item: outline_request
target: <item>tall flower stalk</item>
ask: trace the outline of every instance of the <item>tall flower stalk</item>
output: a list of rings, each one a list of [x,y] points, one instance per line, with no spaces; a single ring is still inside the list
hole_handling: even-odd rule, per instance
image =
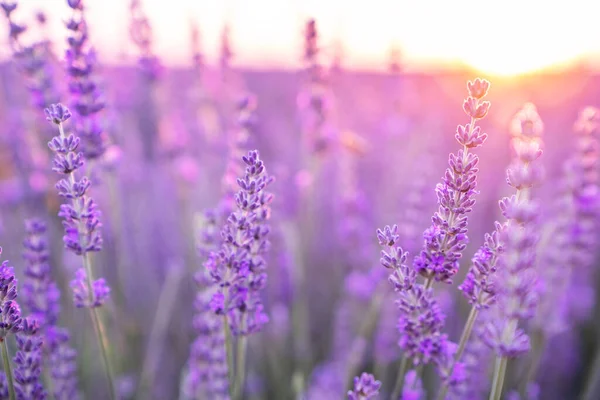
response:
[[[507,222],[499,237],[504,247],[504,253],[497,261],[497,270],[494,281],[494,289],[496,293],[496,304],[493,310],[494,318],[490,318],[486,323],[482,337],[486,344],[496,352],[495,368],[490,400],[499,400],[501,397],[508,360],[528,352],[530,347],[529,338],[519,324],[532,318],[534,314],[538,299],[537,274],[535,270],[536,248],[538,237],[538,206],[531,196],[531,188],[540,183],[542,171],[540,166],[535,162],[542,154],[541,145],[542,123],[533,105],[527,104],[518,114],[515,119],[512,143],[514,158],[507,172],[507,183],[516,190],[516,194],[503,198],[500,202],[500,208]]]
[[[434,281],[450,283],[457,272],[462,253],[468,240],[467,235],[468,214],[472,211],[475,201],[479,157],[468,151],[482,146],[488,136],[475,123],[487,115],[491,103],[483,100],[489,90],[489,82],[480,79],[467,83],[469,95],[463,104],[464,111],[470,118],[470,124],[458,126],[455,138],[462,147],[457,153],[449,155],[449,167],[446,171],[442,181],[436,188],[439,208],[432,218],[432,225],[423,233],[424,243],[423,250],[414,259],[412,268],[407,266],[408,253],[399,245],[400,238],[397,226],[388,226],[377,232],[380,245],[384,248],[382,252],[381,264],[392,272],[389,279],[398,295],[400,346],[404,352],[394,388],[391,398],[398,398],[403,391],[405,373],[412,364],[420,370],[423,364],[432,362],[441,369],[456,351],[455,345],[447,340],[447,336],[442,331],[445,317],[433,295],[431,287]],[[426,279],[422,285],[416,279],[417,273]]]
[[[111,398],[116,398],[113,375],[108,353],[108,344],[105,327],[99,314],[99,309],[105,302],[109,296],[110,290],[103,278],[94,280],[92,266],[91,253],[100,251],[102,247],[101,224],[99,219],[100,213],[95,202],[87,193],[92,184],[86,176],[76,179],[75,172],[84,165],[84,157],[82,153],[77,151],[81,140],[72,134],[66,135],[63,125],[71,116],[69,109],[61,104],[55,104],[46,109],[47,120],[57,125],[59,132],[48,144],[50,148],[55,154],[53,170],[67,177],[60,180],[56,185],[59,195],[64,198],[67,202],[61,205],[59,216],[64,217],[65,234],[63,238],[66,248],[82,258],[83,268],[77,270],[75,278],[71,283],[76,307],[81,308],[88,308],[93,324],[102,356]]]
[[[211,253],[205,265],[217,289],[210,302],[210,306],[214,313],[222,317],[225,330],[225,341],[230,374],[236,380],[230,394],[237,398],[242,395],[244,386],[246,343],[248,335],[259,331],[268,320],[260,296],[262,290],[266,284],[266,263],[263,257],[269,247],[268,235],[269,231],[268,220],[270,216],[270,206],[273,196],[264,189],[274,180],[268,173],[257,151],[252,151],[242,158],[246,166],[245,175],[237,181],[239,189],[235,196],[235,209],[229,216],[221,232],[223,242],[219,251]],[[237,349],[233,350],[233,336],[237,337]],[[233,375],[234,361],[236,369]],[[234,358],[234,350],[238,357]]]

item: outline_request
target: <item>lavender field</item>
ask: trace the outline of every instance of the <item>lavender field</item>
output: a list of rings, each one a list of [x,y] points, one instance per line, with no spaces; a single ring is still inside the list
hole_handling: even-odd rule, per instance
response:
[[[515,77],[486,76],[466,68],[434,72],[407,71],[398,52],[392,50],[386,72],[362,72],[344,64],[344,58],[324,54],[318,20],[306,19],[296,69],[251,69],[236,65],[236,49],[227,26],[223,30],[218,63],[208,62],[203,52],[202,26],[192,24],[181,45],[189,47],[189,63],[183,67],[172,67],[154,50],[152,25],[140,0],[124,2],[130,17],[130,41],[136,48],[135,65],[106,63],[94,49],[99,32],[88,29],[86,0],[66,0],[71,16],[64,21],[63,44],[53,43],[45,31],[50,15],[34,14],[11,0],[1,0],[7,59],[0,64],[0,349],[0,399],[137,399],[176,400],[244,399],[355,400],[600,399],[600,308],[597,300],[600,226],[600,76],[583,67],[537,72]]]

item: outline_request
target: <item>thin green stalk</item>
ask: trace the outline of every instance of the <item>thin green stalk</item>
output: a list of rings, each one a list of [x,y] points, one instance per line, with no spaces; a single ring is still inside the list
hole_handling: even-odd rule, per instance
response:
[[[532,337],[532,355],[531,360],[521,382],[519,389],[522,398],[526,398],[526,395],[529,383],[534,380],[542,357],[543,356],[546,342],[546,336],[542,330],[538,329],[533,332]]]
[[[448,376],[451,377],[453,372],[456,365],[460,360],[464,352],[467,343],[471,335],[474,325],[474,323],[478,315],[478,310],[476,307],[472,307],[461,336],[457,350],[454,357],[454,360],[448,372]],[[448,380],[444,382],[438,394],[437,399],[440,400],[446,399],[445,398],[449,389]]]
[[[243,396],[245,380],[246,364],[247,342],[247,336],[243,335],[237,339],[237,347],[236,351],[237,355],[236,362],[236,372],[234,390],[234,394],[233,399],[241,399]]]
[[[583,394],[581,398],[583,400],[594,400],[599,398],[600,378],[600,350],[597,350],[596,353],[595,358],[591,372],[588,377]]]
[[[180,284],[184,269],[181,265],[175,264],[170,268],[158,300],[158,308],[156,312],[150,332],[146,354],[142,367],[140,378],[139,390],[142,397],[146,396],[147,385],[153,381],[156,371],[157,357],[161,352],[164,335],[169,324],[171,315],[175,305],[179,291]]]
[[[225,337],[225,347],[227,360],[228,372],[228,378],[229,382],[230,392],[232,392],[232,386],[234,382],[234,363],[233,340],[231,330],[226,316],[223,317],[223,322]]]
[[[490,395],[489,400],[500,400],[504,383],[505,374],[506,374],[507,361],[508,361],[506,357],[497,357],[496,362],[493,380],[492,389]]]
[[[2,341],[2,355],[5,375],[8,383],[9,397],[10,400],[15,400],[16,398],[13,376],[11,365],[10,357],[6,337]]]
[[[88,307],[96,334],[102,357],[107,381],[109,385],[110,399],[115,400],[117,396],[116,395],[113,374],[108,354],[108,343],[105,328],[99,314],[99,307]],[[91,261],[88,253],[84,253],[82,256],[87,280],[88,291],[90,298],[90,303],[93,303],[93,281],[91,265]]]
[[[356,375],[358,364],[363,356],[360,352],[364,348],[358,344],[364,340],[368,340],[372,335],[379,317],[381,305],[385,297],[385,288],[383,284],[388,282],[384,282],[376,287],[376,295],[372,298],[365,316],[361,319],[363,320],[356,337],[352,342],[350,354],[348,358],[348,367],[345,382],[350,385],[354,376]]]
[[[393,392],[391,398],[396,399],[400,398],[403,389],[405,376],[408,369],[409,363],[409,358],[405,353],[402,357],[401,362]]]

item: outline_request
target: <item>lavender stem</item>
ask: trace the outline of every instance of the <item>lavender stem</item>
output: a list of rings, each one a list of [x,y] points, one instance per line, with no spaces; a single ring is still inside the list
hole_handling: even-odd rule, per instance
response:
[[[489,400],[500,400],[501,397],[508,359],[503,356],[496,358],[496,362],[491,393],[490,394]]]
[[[401,363],[394,388],[391,398],[395,399],[399,399],[403,389],[405,376],[408,369],[409,361],[408,355],[404,354],[401,359]]]
[[[459,362],[464,352],[467,343],[471,335],[474,325],[474,323],[477,318],[479,311],[478,307],[473,306],[471,310],[462,332],[458,347],[454,357],[454,360],[448,372],[448,376],[451,377],[457,362]],[[438,400],[443,400],[446,396],[449,389],[449,381],[445,381],[437,397]]]
[[[158,306],[149,336],[146,356],[142,365],[142,372],[140,375],[140,382],[139,387],[143,396],[148,384],[153,381],[156,370],[156,356],[160,354],[161,340],[164,336],[170,320],[176,302],[180,284],[183,274],[184,268],[179,265],[176,265],[170,268],[164,285],[158,300]]]
[[[15,400],[16,398],[14,384],[13,376],[7,342],[5,337],[2,341],[2,354],[4,370],[8,384],[9,396],[9,400]]]
[[[244,390],[245,378],[246,357],[247,347],[247,336],[243,334],[237,341],[237,347],[236,351],[237,355],[236,360],[236,374],[235,379],[233,399],[242,399]],[[244,323],[242,329],[246,328]]]
[[[106,337],[105,328],[99,315],[99,311],[97,307],[89,307],[91,317],[103,360],[106,377],[110,388],[109,392],[111,400],[116,400],[115,388],[113,375],[108,355],[108,342]],[[89,258],[89,254],[85,253],[82,255],[86,272],[89,292],[93,294],[93,281],[91,273],[91,263]]]
[[[228,370],[228,377],[230,384],[234,381],[234,374],[233,376],[234,368],[234,362],[233,343],[231,330],[226,314],[223,317],[223,322],[225,337],[225,346],[227,362]],[[231,392],[231,386],[230,389]]]

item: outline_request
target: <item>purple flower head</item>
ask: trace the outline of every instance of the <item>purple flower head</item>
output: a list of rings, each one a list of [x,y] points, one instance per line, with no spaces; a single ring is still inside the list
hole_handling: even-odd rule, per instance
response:
[[[354,378],[354,383],[353,390],[348,391],[348,400],[366,400],[378,396],[380,387],[381,387],[381,382],[376,380],[374,376],[370,374],[366,373],[362,373],[359,378],[358,376]]]
[[[536,179],[524,179],[528,174],[523,171],[532,171],[539,167],[535,162],[541,154],[541,144],[542,124],[532,105],[527,105],[517,115],[513,124],[516,144],[513,143],[514,159],[508,171],[522,171],[519,180],[509,180],[509,184],[517,190],[516,194],[502,199],[499,204],[502,213],[508,221],[498,237],[505,252],[497,259],[497,271],[494,278],[497,305],[495,318],[491,318],[485,326],[482,338],[489,347],[496,351],[498,357],[515,357],[529,351],[529,337],[519,326],[519,322],[529,320],[534,316],[539,297],[539,287],[536,267],[536,246],[538,239],[538,224],[539,206],[530,198],[529,188],[538,183]],[[524,184],[514,184],[519,181]]]
[[[485,234],[484,244],[475,254],[472,259],[472,265],[463,282],[459,287],[471,305],[477,308],[489,308],[495,301],[495,296],[496,292],[492,278],[497,269],[497,263],[498,257],[503,253],[503,246],[500,240],[500,235],[506,226],[496,222],[495,229],[492,234]]]
[[[59,103],[57,104],[53,104],[49,106],[49,107],[45,109],[46,118],[48,121],[58,125],[65,122],[70,119],[72,115],[69,109],[65,106]]]
[[[49,355],[49,362],[52,366],[51,370],[51,374],[53,381],[53,390],[54,398],[58,400],[78,400],[80,396],[77,389],[78,384],[76,358],[78,353],[69,345],[70,337],[68,330],[54,326],[48,328],[44,345],[48,349]]]
[[[75,306],[78,308],[88,307],[93,308],[102,306],[108,298],[110,294],[110,289],[107,285],[105,280],[102,278],[93,281],[91,292],[88,287],[87,274],[83,268],[77,270],[75,278],[71,281],[70,285],[73,290],[74,300]]]
[[[19,306],[15,300],[17,297],[17,281],[15,277],[13,268],[9,266],[8,261],[4,261],[0,266],[0,341],[4,339],[9,333],[15,333],[19,331],[21,327],[21,312]]]
[[[450,283],[453,276],[457,273],[462,253],[468,242],[467,231],[468,214],[472,211],[475,201],[479,158],[468,150],[479,147],[485,142],[487,135],[481,132],[480,128],[475,126],[476,121],[485,117],[490,107],[490,102],[480,100],[488,91],[489,83],[483,80],[477,80],[468,84],[470,95],[463,104],[464,111],[472,119],[468,125],[457,127],[456,141],[463,146],[456,154],[449,154],[449,167],[446,171],[442,182],[436,186],[439,208],[432,218],[432,225],[423,233],[424,243],[423,249],[414,260],[413,265],[416,271],[427,279]]]
[[[42,337],[39,333],[39,324],[34,320],[26,318],[22,320],[22,327],[20,332],[16,335],[17,351],[14,361],[16,366],[14,377],[16,385],[17,398],[25,400],[42,400],[46,398],[46,393],[41,382],[42,354],[42,346],[43,342]]]
[[[398,225],[391,226],[387,226],[382,230],[377,230],[377,235],[380,245],[385,249],[381,251],[381,255],[380,264],[386,268],[391,270],[389,281],[393,284],[396,291],[402,291],[410,288],[416,282],[416,274],[414,270],[406,265],[408,255],[397,243],[400,237],[398,233]]]
[[[400,333],[399,345],[415,365],[440,362],[447,338],[442,332],[445,318],[439,305],[433,296],[433,291],[420,284],[415,284],[411,288],[401,292],[397,303],[400,314],[398,329]]]
[[[3,10],[7,18],[10,18],[11,13],[17,8],[17,4],[16,1],[3,1],[0,5],[0,6]]]
[[[237,180],[239,189],[235,196],[235,209],[229,216],[222,230],[221,235],[223,243],[219,251],[211,255],[205,264],[214,282],[221,289],[212,296],[211,307],[217,314],[226,314],[234,335],[244,335],[259,331],[268,320],[259,294],[266,285],[266,262],[263,257],[269,247],[268,237],[270,230],[267,222],[270,217],[270,206],[273,196],[264,189],[274,180],[267,174],[263,163],[256,150],[241,158],[246,166],[245,175]]]

